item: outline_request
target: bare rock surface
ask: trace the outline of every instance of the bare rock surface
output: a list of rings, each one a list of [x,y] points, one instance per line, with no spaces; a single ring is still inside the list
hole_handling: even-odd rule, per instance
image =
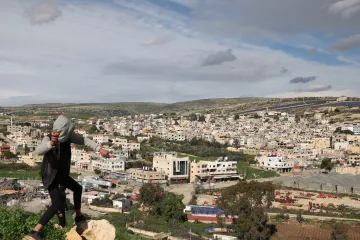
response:
[[[89,221],[71,229],[66,235],[66,239],[69,240],[85,240],[83,239],[90,240],[114,240],[115,238],[115,227],[112,225],[106,220],[91,220]]]

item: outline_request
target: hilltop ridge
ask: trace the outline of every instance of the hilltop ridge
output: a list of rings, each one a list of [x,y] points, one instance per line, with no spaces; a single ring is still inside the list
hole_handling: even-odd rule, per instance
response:
[[[29,104],[18,107],[2,107],[3,112],[10,112],[20,116],[27,116],[31,115],[38,116],[47,116],[53,113],[62,113],[73,114],[85,117],[98,116],[113,116],[122,115],[160,113],[168,113],[173,115],[178,114],[182,114],[201,113],[206,114],[210,113],[217,114],[234,114],[264,108],[269,108],[285,104],[305,103],[307,101],[312,101],[317,100],[325,102],[331,101],[335,101],[336,97],[318,97],[296,98],[276,98],[254,97],[244,97],[240,98],[213,98],[171,103],[141,102],[125,102],[103,103],[57,103],[35,104]],[[353,98],[352,101],[358,100],[357,98]]]

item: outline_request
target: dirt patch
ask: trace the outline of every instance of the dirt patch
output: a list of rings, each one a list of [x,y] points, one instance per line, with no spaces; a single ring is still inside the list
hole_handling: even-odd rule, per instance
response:
[[[291,221],[292,222],[284,222],[277,225],[277,234],[271,239],[278,240],[327,240],[331,239],[331,234],[332,230],[330,225],[326,224],[318,224],[314,223],[310,224],[299,224],[295,222]],[[350,240],[358,240],[360,235],[360,229],[358,225],[356,226],[350,226],[348,234]]]

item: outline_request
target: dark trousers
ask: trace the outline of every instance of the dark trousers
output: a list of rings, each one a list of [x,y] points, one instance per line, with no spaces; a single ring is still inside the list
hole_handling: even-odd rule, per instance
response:
[[[69,176],[62,177],[59,173],[51,184],[48,189],[50,196],[52,204],[43,215],[38,223],[44,226],[50,221],[53,216],[57,215],[59,219],[59,225],[64,227],[66,223],[65,220],[65,214],[66,198],[65,189],[69,189],[73,191],[74,209],[81,209],[81,204],[82,186]]]

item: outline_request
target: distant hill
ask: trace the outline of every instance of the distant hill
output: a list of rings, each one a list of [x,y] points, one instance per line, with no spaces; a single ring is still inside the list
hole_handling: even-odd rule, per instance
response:
[[[3,107],[4,110],[11,112],[19,116],[27,116],[31,115],[38,116],[45,116],[58,113],[64,113],[86,118],[93,116],[114,116],[134,114],[165,113],[180,114],[203,113],[228,114],[235,114],[250,110],[275,106],[282,104],[293,103],[314,100],[318,100],[335,101],[334,97],[324,98],[270,98],[248,97],[242,98],[223,98],[205,99],[181,102],[166,104],[168,103],[134,102],[104,103],[83,103],[79,104],[73,103],[58,103],[36,104],[31,104],[18,107]]]

